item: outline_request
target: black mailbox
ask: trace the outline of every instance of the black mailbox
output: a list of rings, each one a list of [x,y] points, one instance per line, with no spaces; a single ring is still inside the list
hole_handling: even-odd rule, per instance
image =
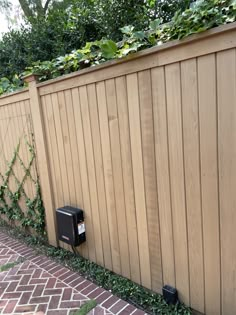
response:
[[[73,246],[78,246],[84,242],[86,241],[85,228],[84,217],[83,210],[69,206],[65,206],[61,208],[58,208],[56,211],[57,224],[58,230],[58,238],[62,241]]]

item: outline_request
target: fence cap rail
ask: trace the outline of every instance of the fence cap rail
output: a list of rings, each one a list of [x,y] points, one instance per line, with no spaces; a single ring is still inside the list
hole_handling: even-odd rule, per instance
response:
[[[0,106],[3,106],[12,103],[27,100],[29,99],[29,89],[27,88],[22,88],[22,89],[10,93],[4,94],[1,96],[0,97]]]
[[[132,60],[134,60],[160,52],[166,51],[175,48],[190,44],[222,34],[231,31],[236,30],[236,22],[232,23],[213,28],[201,33],[197,34],[190,35],[190,36],[181,40],[175,40],[165,43],[161,45],[146,49],[129,55],[120,59],[116,59],[102,63],[102,64],[90,67],[85,69],[79,70],[69,74],[63,75],[57,78],[48,80],[44,82],[36,84],[39,88],[43,87],[80,76],[84,75],[115,66],[126,63]],[[42,96],[44,93],[40,93]]]

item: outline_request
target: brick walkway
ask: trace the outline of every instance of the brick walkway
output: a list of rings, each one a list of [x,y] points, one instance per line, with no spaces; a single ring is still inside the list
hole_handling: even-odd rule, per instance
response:
[[[116,297],[109,292],[95,285],[78,274],[66,268],[44,256],[39,256],[30,248],[18,241],[0,232],[0,266],[10,262],[14,262],[23,257],[24,261],[6,272],[0,272],[0,314],[54,315],[69,315],[71,310],[76,310],[86,301],[90,299],[96,299],[98,306],[88,314],[101,315],[111,315],[113,314],[126,315],[130,314],[135,315],[144,315],[145,313],[135,308],[135,307]]]

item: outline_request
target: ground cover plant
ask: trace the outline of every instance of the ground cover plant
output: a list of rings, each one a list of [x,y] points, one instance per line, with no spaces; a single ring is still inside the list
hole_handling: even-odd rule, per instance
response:
[[[191,315],[192,313],[190,309],[181,303],[177,303],[176,305],[168,305],[160,294],[157,294],[139,285],[108,270],[78,255],[61,248],[56,248],[48,245],[44,237],[37,237],[25,234],[22,230],[10,226],[2,220],[0,220],[0,224],[1,230],[11,236],[20,240],[35,249],[38,254],[43,254],[49,257],[74,271],[78,272],[86,278],[107,290],[109,290],[114,294],[150,314],[173,315]]]
[[[5,264],[1,266],[0,267],[0,272],[3,272],[13,268],[14,267],[19,264],[23,262],[23,259],[20,259],[14,262],[10,262]]]
[[[22,74],[15,75],[13,78],[0,78],[0,94],[13,91],[24,85],[21,77],[30,73],[39,74],[39,81],[44,81],[88,67],[97,65],[112,59],[119,59],[125,57],[130,54],[141,50],[165,43],[172,40],[181,39],[193,34],[199,33],[220,25],[230,23],[236,21],[236,0],[211,0],[207,1],[199,0],[192,4],[190,8],[182,12],[178,11],[169,23],[162,25],[160,19],[152,21],[147,29],[143,30],[137,30],[132,26],[126,26],[121,29],[123,35],[123,39],[117,43],[110,39],[105,39],[89,42],[81,49],[74,50],[69,54],[64,55],[50,61],[36,62],[29,67],[28,66]]]
[[[85,315],[89,313],[92,309],[96,307],[97,303],[95,300],[90,300],[86,302],[81,306],[81,308],[79,310],[70,312],[70,315]]]

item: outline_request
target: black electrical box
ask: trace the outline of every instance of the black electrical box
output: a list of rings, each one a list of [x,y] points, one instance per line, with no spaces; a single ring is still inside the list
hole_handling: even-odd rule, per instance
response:
[[[162,290],[163,292],[163,296],[165,300],[168,304],[176,304],[178,300],[178,294],[176,289],[168,285],[165,285]]]
[[[65,206],[61,208],[58,208],[56,211],[57,224],[58,230],[58,239],[70,245],[74,246],[78,246],[84,242],[86,241],[85,227],[83,210],[69,206]]]

